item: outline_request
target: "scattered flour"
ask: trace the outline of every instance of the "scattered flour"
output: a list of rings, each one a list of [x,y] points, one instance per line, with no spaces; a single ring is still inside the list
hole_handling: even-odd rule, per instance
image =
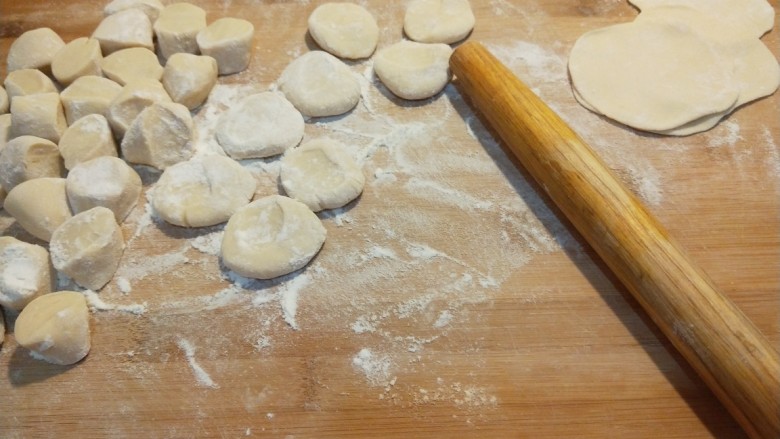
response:
[[[85,297],[90,308],[96,311],[116,311],[138,315],[143,314],[147,312],[147,304],[146,302],[138,304],[118,304],[108,303],[101,299],[97,292],[89,290],[80,291]]]
[[[383,387],[388,385],[392,381],[391,372],[392,362],[388,356],[375,353],[370,348],[362,348],[352,359],[353,366],[361,372],[372,386],[379,386]]]
[[[219,385],[213,381],[209,374],[202,368],[195,358],[195,348],[191,343],[191,342],[183,338],[178,338],[177,343],[178,347],[182,350],[199,386],[214,389],[219,388]]]

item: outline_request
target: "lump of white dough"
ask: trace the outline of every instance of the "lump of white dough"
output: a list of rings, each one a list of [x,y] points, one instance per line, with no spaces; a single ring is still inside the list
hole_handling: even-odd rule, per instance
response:
[[[147,48],[139,47],[134,47],[116,51],[103,59],[101,66],[104,75],[110,79],[121,85],[125,85],[135,78],[160,80],[163,73],[163,68],[160,64],[156,54]]]
[[[210,92],[216,83],[218,75],[218,69],[216,60],[209,56],[201,56],[188,53],[174,53],[167,61],[162,74],[162,84],[174,102],[181,104],[192,110],[198,107],[205,102]]]
[[[77,79],[61,92],[60,97],[65,112],[66,118],[68,124],[73,124],[79,119],[90,114],[98,114],[103,115],[107,114],[110,103],[117,97],[122,90],[122,86],[111,80],[106,78],[95,76],[84,76]]]
[[[108,156],[103,156],[79,164],[72,168],[66,179],[66,190],[67,198],[74,213],[84,212],[98,206],[110,209],[113,213],[117,222],[121,223],[136,205],[141,194],[142,184],[140,177],[133,168],[120,158]]]
[[[142,47],[154,51],[152,25],[148,17],[144,12],[137,8],[130,8],[105,17],[99,24],[93,33],[92,38],[97,39],[100,43],[103,55],[107,55],[119,50],[132,47]]]
[[[330,53],[341,58],[354,59],[367,58],[373,53],[378,43],[379,31],[377,24],[373,16],[364,7],[351,3],[325,3],[316,8],[308,18],[308,29],[311,36],[318,45]]]
[[[46,75],[39,70],[35,69],[19,69],[9,73],[4,81],[4,85],[7,93],[10,105],[14,97],[43,93],[57,93],[58,89],[52,80]]]
[[[451,47],[445,44],[427,44],[410,41],[402,41],[381,50],[374,59],[374,71],[385,86],[394,94],[404,99],[416,100],[429,98],[440,92],[450,80],[449,59],[452,53]]]
[[[132,123],[143,110],[155,103],[166,102],[171,102],[171,99],[159,81],[148,79],[135,79],[124,86],[120,92],[109,105],[106,116],[115,134],[118,138],[122,138]]]
[[[227,221],[237,209],[249,203],[255,191],[257,184],[251,173],[235,161],[223,156],[204,156],[176,164],[167,168],[162,174],[154,188],[152,203],[155,212],[164,220],[175,225],[185,227],[201,227],[214,225]]]
[[[287,274],[304,267],[317,253],[325,241],[326,231],[318,217],[305,205],[290,198],[278,195],[271,195],[254,201],[238,210],[230,219],[226,225],[221,246],[221,255],[224,266],[242,276],[260,279],[269,279]]]
[[[11,139],[0,153],[0,186],[9,191],[24,181],[44,177],[61,177],[64,173],[63,160],[56,144],[48,140],[34,136],[25,135]]]
[[[67,127],[64,111],[58,93],[43,93],[16,97],[11,102],[12,132],[13,136],[31,135],[41,137],[57,143]]]
[[[259,158],[281,154],[285,150],[298,144],[303,137],[305,123],[301,114],[280,92],[264,92],[246,97],[221,116],[218,122],[216,132],[216,138],[227,154],[236,159]]]
[[[475,23],[475,18],[468,0],[415,0],[407,7],[404,19],[404,31],[409,38],[415,41],[423,43],[443,43],[447,44],[454,43],[463,39],[472,31]]]
[[[348,66],[337,58],[324,51],[313,51],[305,54],[296,59],[287,66],[278,81],[279,87],[286,97],[302,114],[312,117],[333,116],[345,113],[355,107],[359,101],[361,92],[359,82]]]
[[[200,52],[204,55],[213,57],[217,62],[219,75],[225,75],[241,72],[247,68],[250,60],[254,27],[249,21],[235,18],[220,18],[198,33],[196,39]]]
[[[179,52],[195,54],[199,53],[198,43],[196,39],[199,32],[206,28],[206,12],[202,8],[188,3],[181,2],[168,5],[161,11],[157,20],[154,24],[154,30],[162,57],[167,59],[172,55]]]
[[[10,107],[9,104],[9,98],[7,93],[4,87],[0,85],[0,115],[2,115],[8,113]]]
[[[143,110],[133,121],[126,133],[121,143],[122,156],[130,163],[147,165],[163,170],[172,165],[189,159],[195,153],[191,140],[193,124],[189,110],[182,105],[170,102],[160,102],[152,105]]]
[[[342,144],[327,137],[310,141],[298,147],[287,151],[281,160],[280,175],[281,184],[288,196],[303,203],[314,212],[341,207],[358,197],[363,190],[365,179],[361,169]]]
[[[47,177],[28,180],[18,185],[8,192],[3,208],[29,233],[40,240],[49,241],[54,230],[72,216],[66,194],[64,178],[53,178]]]
[[[2,236],[0,240],[0,306],[17,311],[21,310],[31,301],[39,295],[50,293],[52,289],[53,271],[49,258],[49,253],[45,248],[38,245],[27,243],[10,236]]]
[[[121,230],[112,211],[104,207],[99,206],[77,214],[63,223],[53,232],[49,246],[51,258],[54,268],[68,276],[79,285],[90,290],[97,291],[110,281],[119,265],[120,259],[124,249],[124,242]]]
[[[50,28],[37,28],[23,33],[12,43],[9,49],[7,59],[7,71],[10,72],[21,69],[38,69],[46,73],[50,71],[50,67],[52,60],[55,55],[65,44],[63,40]]]
[[[78,77],[92,75],[97,76],[101,76],[101,62],[103,58],[99,41],[93,38],[82,37],[74,40],[68,43],[54,55],[51,65],[52,74],[62,85],[67,86],[77,79]]]
[[[51,363],[59,365],[69,365],[78,362],[87,355],[91,347],[89,323],[89,313],[85,297],[81,293],[70,291],[60,291],[40,296],[28,304],[18,317],[15,324],[14,335],[20,346],[30,350],[33,357]]]
[[[135,8],[139,9],[145,13],[149,19],[151,23],[154,23],[157,19],[164,6],[159,0],[114,0],[104,7],[104,15],[108,16],[127,9],[131,9]]]
[[[0,152],[6,146],[7,142],[11,140],[11,128],[12,116],[9,114],[2,114],[0,117]]]
[[[68,127],[61,137],[58,147],[64,161],[65,168],[69,170],[78,164],[102,156],[110,156],[114,157],[118,156],[117,146],[107,119],[99,114],[90,114],[79,119],[72,125]]]

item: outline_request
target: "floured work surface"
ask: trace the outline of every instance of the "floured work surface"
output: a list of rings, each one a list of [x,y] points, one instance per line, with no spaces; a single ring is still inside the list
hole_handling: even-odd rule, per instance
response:
[[[0,351],[0,437],[449,437],[637,437],[738,438],[744,434],[619,284],[515,167],[452,84],[433,100],[411,103],[395,99],[373,76],[370,60],[349,64],[362,78],[362,102],[347,116],[307,120],[304,140],[327,134],[345,144],[362,165],[367,181],[362,197],[344,208],[319,214],[329,234],[323,250],[304,271],[275,281],[256,282],[238,278],[221,269],[216,256],[223,226],[187,230],[152,220],[145,196],[122,227],[127,245],[118,275],[100,293],[87,297],[92,306],[92,350],[83,362],[68,368],[36,361],[8,335]],[[585,31],[633,19],[637,11],[622,1],[485,0],[472,2],[478,25],[470,38],[483,42],[576,130],[648,205],[725,292],[776,345],[780,340],[780,115],[778,94],[740,109],[714,129],[692,137],[670,138],[639,134],[590,113],[575,102],[567,79],[566,56],[574,41]],[[249,71],[222,78],[195,120],[202,148],[212,148],[214,124],[226,106],[253,91],[266,91],[292,59],[316,46],[306,36],[306,18],[319,2],[227,1],[193,1],[208,11],[210,21],[222,16],[243,17],[256,25],[255,45]],[[102,16],[102,2],[0,1],[0,54],[4,60],[13,39],[25,30],[49,25],[66,41],[90,34]],[[401,39],[403,7],[395,2],[365,2],[380,24],[380,49]],[[243,161],[260,180],[260,194],[277,193],[278,160]],[[0,215],[3,234],[29,238],[4,211]],[[777,57],[779,41],[776,29],[763,39]],[[147,190],[160,174],[139,168]]]

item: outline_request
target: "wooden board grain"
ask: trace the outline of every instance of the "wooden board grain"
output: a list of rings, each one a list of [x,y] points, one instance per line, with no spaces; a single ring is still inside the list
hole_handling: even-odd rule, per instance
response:
[[[92,314],[93,350],[83,362],[63,369],[34,360],[8,336],[0,351],[0,437],[638,437],[742,438],[744,434],[609,272],[513,163],[453,86],[436,99],[412,104],[394,98],[372,77],[369,62],[350,63],[363,79],[363,103],[345,117],[308,121],[306,137],[329,135],[345,142],[362,162],[368,181],[364,196],[344,210],[321,216],[329,234],[323,250],[308,270],[277,282],[240,284],[219,266],[212,241],[220,229],[186,230],[148,220],[144,199],[123,227],[128,246],[119,275],[131,285],[130,292],[113,281],[98,295],[108,306],[146,304],[142,312],[96,311]],[[719,285],[777,346],[780,340],[780,98],[777,94],[744,107],[710,132],[684,138],[666,138],[633,132],[587,112],[572,99],[565,71],[566,54],[577,37],[587,30],[632,19],[637,12],[625,2],[606,0],[583,1],[487,0],[473,2],[478,24],[470,39],[482,41],[575,129],[633,189]],[[252,65],[247,72],[220,79],[222,89],[196,119],[204,127],[240,95],[269,88],[290,60],[315,47],[306,34],[306,17],[319,2],[231,1],[194,1],[209,11],[209,20],[231,15],[251,20],[257,28]],[[0,0],[0,55],[4,59],[13,38],[28,29],[49,25],[67,41],[90,33],[101,18],[102,1],[17,1]],[[365,1],[381,28],[380,47],[401,39],[403,2]],[[258,176],[261,194],[276,192],[274,161],[244,164]],[[0,221],[5,234],[29,238],[3,211]],[[762,39],[777,56],[780,44],[776,29]],[[148,190],[158,175],[140,168]]]

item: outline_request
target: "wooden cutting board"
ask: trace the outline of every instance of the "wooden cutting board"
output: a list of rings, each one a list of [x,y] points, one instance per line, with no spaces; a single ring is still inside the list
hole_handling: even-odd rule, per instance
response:
[[[91,300],[93,348],[86,360],[69,368],[37,362],[8,335],[0,351],[0,437],[532,437],[741,438],[745,435],[594,254],[511,160],[452,85],[435,99],[411,103],[394,98],[373,76],[369,61],[349,63],[363,83],[363,101],[346,116],[307,121],[306,138],[329,136],[344,142],[362,163],[368,181],[362,198],[342,209],[319,214],[329,234],[323,250],[306,270],[276,281],[255,282],[235,277],[220,266],[217,254],[221,227],[186,230],[153,220],[145,196],[123,226],[127,248],[115,279]],[[473,0],[478,25],[470,38],[484,43],[590,143],[684,245],[699,264],[777,346],[780,335],[780,94],[749,104],[709,132],[683,138],[667,138],[634,132],[588,112],[573,101],[566,72],[566,56],[574,41],[587,30],[633,19],[637,11],[623,1]],[[241,96],[270,88],[291,59],[317,47],[306,34],[306,18],[320,2],[216,1],[192,1],[208,10],[209,22],[224,15],[249,19],[256,27],[254,56],[248,72],[221,78],[208,103],[195,116],[200,151],[216,151],[212,133],[218,116]],[[102,17],[103,1],[0,1],[0,55],[4,60],[13,39],[26,30],[48,25],[67,41],[90,34]],[[364,1],[381,26],[380,48],[402,38],[402,2]],[[277,160],[244,162],[259,180],[258,196],[277,192]],[[5,212],[0,211],[2,234],[32,240]],[[776,55],[780,52],[778,33],[775,29],[762,39]],[[138,167],[148,190],[160,174]]]

